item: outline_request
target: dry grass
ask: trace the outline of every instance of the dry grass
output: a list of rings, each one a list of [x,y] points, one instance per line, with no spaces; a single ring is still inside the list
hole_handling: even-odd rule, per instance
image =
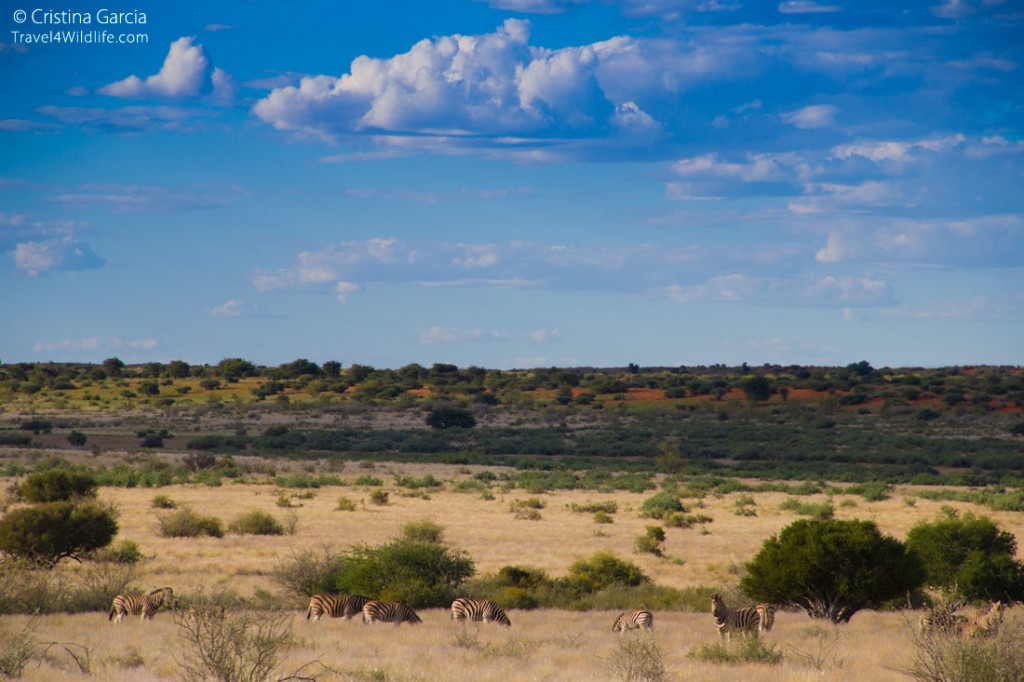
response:
[[[479,575],[513,564],[542,568],[553,577],[564,575],[574,561],[600,551],[612,551],[640,566],[656,583],[672,587],[713,586],[735,589],[741,569],[765,540],[798,517],[779,508],[786,494],[754,493],[756,517],[735,515],[737,494],[706,498],[699,512],[714,519],[703,528],[666,528],[665,558],[633,553],[634,540],[652,522],[637,513],[649,493],[573,491],[539,495],[494,489],[494,500],[443,490],[430,490],[428,500],[391,485],[395,473],[419,477],[429,473],[446,481],[471,475],[465,468],[387,464],[370,472],[384,480],[391,499],[386,507],[369,503],[370,488],[324,487],[292,510],[276,506],[282,490],[271,485],[175,486],[158,489],[100,489],[100,497],[121,509],[119,539],[135,540],[146,557],[139,589],[170,585],[181,595],[230,591],[247,598],[259,591],[279,592],[269,574],[277,558],[327,543],[341,549],[359,543],[377,544],[398,536],[406,522],[430,519],[444,528],[445,541],[473,557]],[[325,621],[313,626],[305,621],[305,604],[297,604],[292,625],[299,644],[288,652],[280,673],[290,673],[314,659],[345,675],[329,673],[323,679],[453,680],[514,678],[525,680],[614,680],[616,641],[610,630],[616,612],[511,611],[512,630],[467,625],[463,637],[442,610],[420,612],[425,624],[419,627],[365,626],[357,622]],[[809,620],[800,613],[780,613],[770,637],[786,655],[781,666],[721,666],[688,658],[687,653],[718,639],[708,614],[700,613],[658,613],[655,635],[670,679],[707,680],[741,677],[752,680],[898,680],[912,655],[911,643],[902,614],[862,612],[840,629]],[[89,664],[94,680],[175,680],[182,646],[169,614],[160,613],[152,623],[111,625],[103,613],[38,617],[34,624],[37,642],[60,642],[29,666],[30,679],[86,679],[70,651]],[[178,539],[161,537],[152,498],[157,494],[225,522],[251,510],[264,510],[280,520],[295,513],[295,535]],[[898,487],[888,500],[873,503],[854,496],[855,506],[839,504],[847,495],[834,499],[837,518],[873,519],[884,532],[902,539],[917,521],[936,518],[941,503],[919,499],[913,507],[903,503],[912,490]],[[1015,536],[1024,537],[1024,515],[991,511],[966,504],[950,506],[987,515]],[[545,503],[540,521],[518,521],[509,510],[511,501],[539,496]],[[612,524],[595,524],[592,514],[573,512],[571,506],[611,500],[619,505]],[[0,617],[0,629],[17,633],[27,621],[26,617]],[[350,480],[368,471],[350,463],[340,475]],[[337,511],[340,494],[356,503],[353,511]],[[823,503],[823,494],[800,499]]]

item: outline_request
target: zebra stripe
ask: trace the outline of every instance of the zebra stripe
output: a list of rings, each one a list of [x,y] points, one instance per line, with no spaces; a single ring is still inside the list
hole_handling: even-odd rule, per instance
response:
[[[141,620],[152,619],[156,611],[163,606],[166,599],[170,600],[173,606],[174,598],[172,587],[166,587],[157,589],[146,595],[119,594],[114,598],[110,612],[108,616],[108,620],[114,619],[116,613],[115,624],[121,622],[125,615],[141,615]]]
[[[363,607],[363,623],[389,622],[397,626],[404,622],[412,624],[418,624],[422,622],[416,613],[406,605],[399,603],[387,603],[373,600],[367,602]]]
[[[357,614],[361,613],[364,605],[371,600],[369,598],[356,595],[344,595],[316,594],[311,597],[307,613],[307,621],[312,617],[313,622],[317,622],[325,614],[331,618],[341,618],[347,621]]]
[[[759,632],[768,632],[773,628],[776,610],[776,605],[760,603],[755,606],[759,619]]]
[[[510,620],[502,608],[493,601],[464,598],[459,598],[452,602],[451,608],[452,620],[463,620],[482,621],[486,623],[493,622],[506,627],[512,626]]]
[[[732,631],[743,633],[757,634],[760,623],[760,618],[756,607],[746,607],[738,609],[729,609],[724,603],[720,594],[714,594],[711,601],[712,613],[715,625],[722,639],[731,639]]]
[[[612,628],[612,632],[624,632],[628,630],[646,628],[651,630],[654,626],[654,616],[649,610],[632,610],[634,611],[624,612],[619,615],[614,622]]]

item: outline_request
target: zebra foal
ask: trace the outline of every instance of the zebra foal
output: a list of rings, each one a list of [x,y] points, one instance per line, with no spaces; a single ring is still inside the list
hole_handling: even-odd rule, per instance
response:
[[[119,594],[113,600],[109,615],[108,620],[116,619],[115,624],[120,623],[126,615],[141,615],[141,621],[152,619],[155,612],[164,605],[165,600],[169,600],[174,606],[174,597],[172,588],[163,586],[145,595],[129,594]]]
[[[414,625],[422,622],[418,615],[409,607],[400,603],[388,603],[372,600],[363,605],[363,622],[370,624],[377,622],[392,622],[396,627],[402,623],[407,622]]]
[[[612,626],[612,632],[623,632],[634,629],[653,629],[654,625],[654,616],[649,610],[634,610],[633,611],[623,612],[617,617]]]
[[[493,601],[464,598],[458,598],[451,604],[451,616],[453,620],[458,621],[462,620],[481,621],[485,623],[493,622],[506,627],[512,626],[510,620],[502,608]]]

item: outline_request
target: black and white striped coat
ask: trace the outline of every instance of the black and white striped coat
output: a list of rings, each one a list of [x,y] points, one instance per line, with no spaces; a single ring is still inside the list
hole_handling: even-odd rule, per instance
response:
[[[713,594],[711,602],[711,608],[715,625],[721,638],[731,640],[731,635],[733,631],[746,634],[757,634],[761,625],[761,620],[756,607],[746,607],[738,609],[731,609],[727,607],[719,594]]]
[[[506,627],[511,627],[511,622],[507,615],[501,607],[493,601],[464,598],[458,598],[451,604],[451,619],[458,621],[462,620],[481,621],[485,623],[493,622]]]
[[[654,616],[649,610],[634,610],[621,613],[614,622],[612,628],[612,632],[623,632],[634,629],[650,629],[654,627]]]
[[[307,613],[307,621],[312,617],[313,622],[317,622],[321,616],[326,615],[331,618],[340,618],[347,620],[360,613],[367,602],[372,601],[368,598],[356,595],[348,595],[316,594],[311,597]]]
[[[762,633],[768,632],[773,628],[776,611],[776,606],[771,604],[758,603],[755,607],[759,617],[759,623],[758,630]]]
[[[119,594],[113,600],[108,620],[116,618],[115,623],[120,623],[126,615],[141,615],[141,621],[152,619],[155,612],[163,606],[165,602],[169,600],[173,606],[174,598],[172,587],[165,587],[154,590],[147,595]]]
[[[404,622],[412,624],[418,624],[422,622],[418,615],[409,607],[400,603],[387,603],[373,600],[366,603],[363,607],[363,622],[371,624],[377,622],[389,622],[397,626]]]

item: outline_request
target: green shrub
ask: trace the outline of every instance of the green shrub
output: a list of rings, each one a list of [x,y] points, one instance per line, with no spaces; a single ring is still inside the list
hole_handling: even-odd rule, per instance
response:
[[[278,559],[274,565],[271,575],[272,579],[294,597],[307,603],[312,594],[334,592],[334,578],[341,570],[346,556],[327,545],[323,545],[316,549],[306,549],[292,552],[287,556]]]
[[[261,510],[253,510],[242,514],[233,519],[228,525],[228,531],[237,534],[264,535],[283,535],[285,531],[281,523],[268,513]]]
[[[381,489],[376,489],[370,493],[370,502],[376,505],[383,506],[388,505],[389,499],[389,494],[385,491]]]
[[[624,561],[610,552],[597,552],[587,559],[578,560],[570,567],[566,580],[568,584],[584,593],[593,593],[612,584],[620,584],[634,586],[649,582],[649,578],[634,564]]]
[[[62,468],[54,468],[34,473],[29,475],[19,488],[21,496],[28,502],[39,503],[66,501],[78,498],[90,498],[95,497],[98,485],[94,476],[86,472],[72,471]]]
[[[142,560],[143,556],[138,544],[132,540],[124,539],[117,543],[101,549],[93,553],[92,558],[97,561],[102,561],[125,564],[134,564]]]
[[[338,496],[337,503],[335,509],[339,511],[356,511],[356,504],[349,498],[345,496]]]
[[[646,534],[638,536],[635,541],[635,551],[638,553],[649,553],[659,557],[663,556],[662,544],[664,543],[666,537],[664,529],[659,526],[646,526]]]
[[[383,481],[379,478],[368,474],[363,474],[355,479],[352,485],[371,487],[379,487],[383,485]]]
[[[753,601],[798,606],[814,618],[826,618],[835,623],[846,623],[859,609],[879,608],[889,600],[899,598],[919,588],[926,577],[920,559],[896,539],[882,535],[873,522],[837,520],[799,520],[786,527],[777,535],[771,536],[747,565],[747,574],[741,579],[740,589]]]
[[[402,534],[402,539],[412,542],[419,542],[439,544],[443,543],[444,527],[429,519],[421,519],[423,520],[409,522],[403,527]]]
[[[923,682],[960,681],[969,682],[987,682],[991,680],[1024,680],[1024,649],[1019,645],[1024,639],[1024,621],[1013,619],[1007,621],[990,637],[955,637],[937,633],[921,633],[915,624],[908,623],[912,657],[910,665],[900,671],[914,679]]]
[[[689,656],[697,660],[710,663],[736,665],[754,663],[776,665],[782,663],[783,655],[777,644],[757,637],[745,637],[735,642],[726,643],[721,641],[703,645],[699,648],[690,652]]]
[[[168,495],[158,494],[152,500],[151,505],[153,508],[164,509],[176,509],[177,505]]]
[[[803,502],[797,498],[787,498],[784,502],[780,504],[780,509],[793,512],[801,516],[807,516],[821,520],[831,519],[834,515],[834,508],[831,502],[826,501],[821,503]]]
[[[575,502],[571,504],[571,509],[575,512],[615,514],[618,510],[618,505],[616,501],[612,500],[588,503],[580,505]]]
[[[160,535],[164,537],[193,537],[208,536],[218,538],[223,537],[224,533],[221,521],[215,517],[201,515],[188,508],[183,508],[176,511],[158,517]]]
[[[610,524],[614,522],[613,517],[603,511],[599,511],[594,513],[593,519],[595,523],[600,524]]]
[[[108,545],[117,533],[118,527],[112,511],[95,504],[79,505],[69,502],[53,502],[8,511],[0,521],[0,551],[12,557],[25,560],[34,565],[49,568],[54,566],[64,558],[80,559],[84,555]]]
[[[36,644],[31,623],[24,626],[20,632],[8,632],[4,630],[0,631],[0,678],[7,679],[17,679],[21,678],[29,662],[32,658]]]
[[[641,515],[648,518],[662,519],[669,514],[675,512],[687,512],[676,493],[665,490],[657,493],[643,502],[640,509]]]

